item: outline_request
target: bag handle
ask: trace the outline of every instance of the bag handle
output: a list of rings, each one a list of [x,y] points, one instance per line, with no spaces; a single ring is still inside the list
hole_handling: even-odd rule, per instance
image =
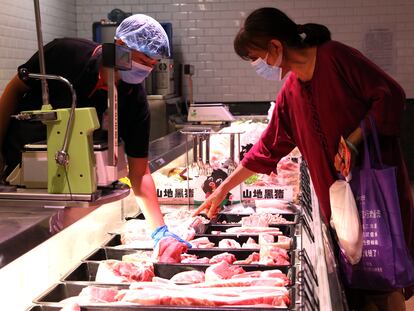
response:
[[[368,119],[370,123],[372,140],[375,147],[376,158],[378,161],[381,167],[383,167],[382,159],[380,149],[379,140],[377,132],[375,123],[372,117],[373,116],[368,116]],[[367,138],[367,136],[368,138],[366,125],[364,120],[362,120],[360,125],[362,130],[363,137],[364,143],[364,153],[363,168],[371,168],[371,160],[372,158],[369,151]]]

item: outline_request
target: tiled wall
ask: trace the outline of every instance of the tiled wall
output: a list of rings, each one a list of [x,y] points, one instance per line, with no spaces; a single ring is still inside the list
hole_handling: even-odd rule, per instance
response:
[[[37,41],[34,8],[34,1],[30,0],[0,0],[0,92],[2,92],[5,86],[11,77],[16,74],[16,67],[26,61],[37,49]],[[75,4],[75,0],[40,0],[43,40],[45,44],[56,37],[63,36],[76,36],[76,25]]]
[[[172,22],[174,35],[174,57],[178,62],[194,64],[196,70],[194,79],[195,101],[265,101],[273,99],[280,85],[257,78],[248,62],[243,61],[236,56],[233,50],[233,39],[243,20],[253,9],[264,6],[274,6],[286,11],[297,23],[316,22],[327,25],[332,30],[333,38],[364,51],[364,35],[372,28],[384,28],[392,30],[394,37],[395,55],[392,75],[403,86],[409,98],[414,96],[414,1],[410,0],[275,0],[271,1],[261,0],[119,0],[41,0],[45,43],[55,36],[74,35],[92,39],[92,23],[106,17],[108,12],[115,8],[119,8],[127,12],[148,14],[159,20]],[[34,25],[33,2],[29,0],[1,0],[0,8],[0,91],[2,91],[6,82],[15,72],[15,67],[33,53],[36,48],[36,35]]]
[[[127,12],[148,14],[161,21],[169,21],[173,23],[175,60],[193,64],[196,69],[194,77],[195,101],[249,101],[254,100],[265,101],[274,99],[279,86],[256,77],[248,62],[243,61],[236,56],[233,49],[233,39],[243,20],[253,9],[265,6],[275,6],[285,11],[298,23],[315,22],[327,25],[333,33],[333,38],[362,50],[365,33],[371,28],[387,28],[393,31],[396,50],[396,61],[392,75],[400,82],[410,97],[414,97],[414,1],[410,0],[298,0],[275,0],[271,1],[261,0],[167,0],[77,0],[78,36],[91,38],[91,22],[106,18],[107,13],[114,8],[119,8]]]

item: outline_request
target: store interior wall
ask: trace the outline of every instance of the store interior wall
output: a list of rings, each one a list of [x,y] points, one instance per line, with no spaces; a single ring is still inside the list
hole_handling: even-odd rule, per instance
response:
[[[334,39],[341,41],[363,51],[367,32],[376,29],[389,29],[393,36],[393,56],[390,73],[403,86],[409,97],[414,97],[414,57],[414,18],[414,0],[347,0],[270,0],[142,0],[138,1],[128,0],[76,0],[78,35],[87,38],[92,38],[91,21],[97,21],[107,17],[107,13],[114,8],[119,8],[127,12],[148,14],[160,21],[173,23],[173,34],[174,58],[180,63],[190,63],[195,66],[194,85],[194,99],[199,102],[230,101],[267,101],[275,99],[277,92],[281,85],[258,79],[248,62],[242,60],[234,53],[233,40],[243,21],[251,11],[259,7],[270,6],[278,7],[284,11],[298,23],[315,22],[327,25],[332,32]],[[380,42],[377,57],[383,50]]]
[[[364,51],[366,34],[373,29],[386,29],[392,34],[393,54],[390,74],[404,87],[408,98],[414,98],[414,38],[413,34],[414,30],[414,2],[410,0],[345,0],[274,0],[270,1],[260,0],[255,1],[245,0],[62,0],[40,0],[45,44],[55,37],[72,36],[92,38],[92,22],[107,18],[107,13],[117,7],[127,12],[148,14],[161,21],[172,22],[173,26],[174,57],[178,63],[189,63],[195,65],[194,86],[195,101],[268,101],[274,99],[281,85],[261,80],[256,77],[249,63],[238,58],[233,51],[233,39],[244,18],[255,8],[266,6],[275,6],[289,14],[297,23],[316,22],[327,25],[332,32],[333,38]],[[0,92],[4,89],[7,82],[15,73],[16,67],[27,59],[37,49],[33,5],[33,0],[3,0],[0,4],[0,80]]]
[[[35,25],[34,0],[0,0],[0,93],[3,91],[7,83],[16,73],[16,68],[27,60],[37,49],[36,24]],[[74,0],[40,0],[43,40],[46,43],[57,37],[68,36],[77,36],[76,12]]]

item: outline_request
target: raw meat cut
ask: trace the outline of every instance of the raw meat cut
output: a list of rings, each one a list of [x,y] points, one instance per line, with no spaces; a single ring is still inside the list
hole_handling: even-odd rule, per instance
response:
[[[222,261],[226,261],[227,263],[232,264],[236,259],[235,255],[227,252],[225,252],[214,256],[210,258],[209,263],[214,264],[212,263],[217,263]]]
[[[236,240],[232,239],[223,239],[219,241],[218,247],[221,248],[241,248],[241,246]]]
[[[244,234],[253,234],[264,233],[276,235],[282,235],[282,232],[276,227],[232,227],[227,229],[226,228],[226,233],[241,235]]]
[[[172,237],[168,236],[161,239],[154,250],[153,254],[153,258],[156,262],[169,263],[181,263],[181,254],[187,252],[188,246],[184,243],[180,242]]]
[[[201,237],[190,241],[189,241],[191,244],[193,248],[212,248],[216,245],[209,240],[208,237]]]
[[[260,259],[260,257],[259,253],[255,252],[251,253],[246,259],[242,260],[238,260],[233,262],[233,264],[238,265],[244,264],[246,265],[251,264],[255,264],[259,263]]]
[[[247,241],[245,242],[247,243],[243,243],[242,248],[260,248],[260,246],[253,238],[249,237]]]
[[[190,284],[197,283],[201,283],[205,281],[205,273],[202,271],[193,270],[191,271],[186,271],[175,274],[170,280],[175,283],[192,283]]]
[[[191,254],[182,254],[181,257],[181,263],[191,264],[192,263],[202,263],[206,264],[209,263],[210,259],[206,257],[198,258],[197,255]]]
[[[273,265],[290,265],[290,261],[289,256],[286,249],[283,249],[279,247],[272,244],[263,244],[260,248],[260,263],[266,265],[270,266]]]
[[[77,303],[70,303],[66,304],[62,309],[59,310],[62,311],[81,311],[80,305]]]
[[[236,265],[232,265],[225,261],[221,261],[208,267],[205,272],[205,280],[208,281],[213,281],[217,280],[228,279],[237,274],[244,273],[245,271],[243,268]]]
[[[225,306],[250,305],[261,304],[274,307],[287,307],[290,303],[289,293],[285,287],[261,286],[239,287],[200,288],[192,287],[190,291],[187,286],[183,286],[158,283],[156,287],[139,282],[141,283],[134,283],[134,287],[128,290],[120,290],[117,299],[123,302],[131,302],[143,305],[160,305],[193,306],[208,306],[212,307]]]
[[[250,277],[246,277],[242,278],[240,277],[222,280],[206,282],[197,284],[192,284],[191,287],[203,288],[218,287],[240,287],[263,286],[282,287],[289,284],[289,281],[283,278],[271,277],[263,277],[259,276],[254,278]]]
[[[134,263],[132,262],[127,262],[115,260],[106,260],[100,262],[96,275],[95,280],[96,282],[109,283],[119,283],[139,281],[151,281],[154,276],[154,271],[152,265]]]

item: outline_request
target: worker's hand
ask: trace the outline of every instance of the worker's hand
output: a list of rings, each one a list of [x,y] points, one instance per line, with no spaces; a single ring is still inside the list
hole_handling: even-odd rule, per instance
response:
[[[154,248],[156,247],[158,243],[162,238],[170,236],[171,237],[172,237],[178,241],[185,244],[190,248],[193,246],[188,242],[183,239],[177,235],[169,231],[167,225],[163,225],[154,230],[151,236],[154,242]]]
[[[358,152],[354,146],[354,145],[347,141],[346,141],[342,136],[338,147],[338,151],[335,157],[334,161],[334,165],[337,171],[338,171],[343,175],[341,176],[347,177],[349,174],[355,163],[355,161]]]
[[[218,213],[221,207],[221,203],[223,202],[227,195],[227,192],[222,190],[219,186],[210,196],[209,196],[203,204],[201,204],[199,208],[193,213],[193,217],[198,215],[202,212],[205,211],[206,214],[209,219],[214,218]]]

